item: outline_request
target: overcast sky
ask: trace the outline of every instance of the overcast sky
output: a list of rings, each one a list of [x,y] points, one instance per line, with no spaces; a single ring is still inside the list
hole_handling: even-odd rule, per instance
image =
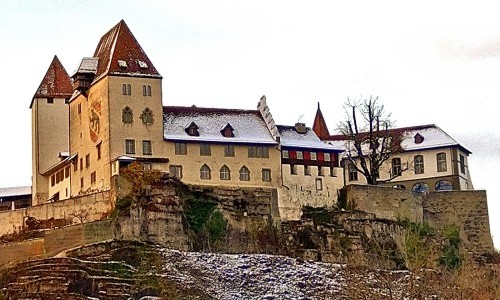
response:
[[[463,6],[454,1],[419,1],[410,5],[397,1],[194,1],[51,1],[1,0],[0,5],[1,72],[0,125],[3,145],[0,149],[0,187],[31,184],[31,157],[30,102],[55,53],[71,76],[84,56],[92,56],[100,37],[123,18],[163,77],[163,101],[165,105],[193,105],[211,107],[255,109],[260,96],[265,95],[276,123],[290,125],[300,120],[311,126],[318,100],[332,134],[343,115],[342,105],[348,97],[356,98],[378,95],[399,126],[436,124],[473,152],[469,159],[474,188],[487,190],[490,210],[490,223],[496,246],[500,247],[500,207],[500,186],[498,182],[500,166],[500,132],[497,124],[500,93],[500,20],[495,2],[475,1]]]

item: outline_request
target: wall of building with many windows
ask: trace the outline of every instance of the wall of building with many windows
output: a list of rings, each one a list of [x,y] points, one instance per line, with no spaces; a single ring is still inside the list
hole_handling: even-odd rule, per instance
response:
[[[275,145],[240,144],[230,143],[225,144],[219,143],[205,143],[174,141],[166,141],[167,155],[170,159],[168,170],[170,176],[174,176],[189,184],[212,185],[262,187],[275,187],[280,181],[280,154]]]

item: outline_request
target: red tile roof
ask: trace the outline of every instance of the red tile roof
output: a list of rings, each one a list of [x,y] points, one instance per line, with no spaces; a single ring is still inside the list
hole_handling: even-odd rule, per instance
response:
[[[326,139],[331,136],[330,135],[324,118],[320,109],[320,106],[318,101],[318,106],[317,110],[312,129],[320,139]]]
[[[30,105],[30,109],[32,107],[34,98],[70,98],[73,92],[71,82],[68,74],[56,55],[54,57],[41,83],[36,92]]]
[[[95,79],[98,79],[102,76],[111,74],[135,76],[161,77],[144,51],[135,38],[125,22],[122,20],[105,34],[101,38],[93,56],[98,58],[98,66]]]

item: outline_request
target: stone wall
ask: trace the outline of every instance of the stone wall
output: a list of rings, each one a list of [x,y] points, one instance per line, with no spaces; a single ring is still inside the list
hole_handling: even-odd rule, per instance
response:
[[[348,185],[347,190],[347,201],[353,205],[355,209],[375,214],[379,218],[384,218],[390,220],[402,220],[406,219],[416,222],[428,222],[431,227],[441,230],[447,225],[455,224],[460,228],[461,236],[468,251],[474,254],[481,254],[488,253],[494,250],[490,231],[486,191],[453,191],[431,192],[423,194],[416,194],[410,191],[385,187],[357,185]]]
[[[42,258],[52,257],[63,251],[80,246],[92,243],[115,239],[113,222],[110,220],[104,220],[81,224],[73,225],[44,231],[41,238],[24,241],[8,243],[0,246],[0,268],[19,262]]]
[[[64,219],[71,223],[76,224],[84,222],[89,222],[102,219],[108,215],[112,208],[112,203],[109,190],[102,192],[75,197],[70,199],[49,203],[11,211],[0,211],[0,235],[10,234],[20,232],[25,225],[25,221],[29,216],[38,220],[60,219]]]
[[[461,229],[462,237],[468,241],[467,245],[470,251],[480,253],[486,253],[491,252],[494,248],[491,236],[489,223],[487,199],[486,191],[448,191],[444,192],[429,193],[424,197],[423,208],[424,220],[428,222],[432,227],[441,228],[450,224],[455,224]]]
[[[395,221],[407,219],[418,222],[423,222],[423,217],[422,200],[414,195],[411,191],[378,186],[360,185],[348,185],[346,188],[348,202],[352,205],[354,209],[374,214],[379,218],[391,220]]]

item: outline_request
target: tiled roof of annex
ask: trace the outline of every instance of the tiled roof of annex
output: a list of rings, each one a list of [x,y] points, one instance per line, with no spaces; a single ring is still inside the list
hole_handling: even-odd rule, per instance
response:
[[[320,140],[320,139],[312,129],[308,128],[305,129],[305,133],[298,133],[295,127],[296,126],[277,125],[279,131],[281,136],[280,139],[280,145],[283,147],[288,147],[310,149],[318,149],[329,150],[339,152],[343,151],[343,147],[338,148],[330,144],[324,142]]]
[[[163,108],[164,136],[164,140],[180,141],[203,142],[228,143],[255,144],[277,144],[271,135],[270,132],[258,110],[227,109],[213,108],[204,108],[193,106],[189,107],[173,106],[166,106]],[[227,127],[228,123],[233,131],[233,137],[225,137],[222,133],[223,129]],[[197,127],[198,135],[188,135],[188,128],[195,125]]]
[[[72,96],[73,91],[70,79],[68,74],[56,55],[55,55],[49,67],[38,88],[33,97],[33,99],[30,105],[30,109],[32,107],[34,98],[68,98]]]
[[[447,147],[458,147],[468,154],[471,154],[472,152],[460,144],[453,138],[435,124],[429,124],[427,125],[423,125],[390,129],[390,135],[400,134],[404,136],[401,143],[402,148],[406,151],[411,151],[433,149]],[[349,139],[344,135],[331,135],[329,138],[325,139],[332,145],[336,147],[346,148],[346,142]],[[418,134],[424,139],[419,142],[414,138]]]
[[[16,187],[10,187],[0,188],[0,198],[16,196],[22,196],[29,195],[32,193],[31,186],[18,186]]]

